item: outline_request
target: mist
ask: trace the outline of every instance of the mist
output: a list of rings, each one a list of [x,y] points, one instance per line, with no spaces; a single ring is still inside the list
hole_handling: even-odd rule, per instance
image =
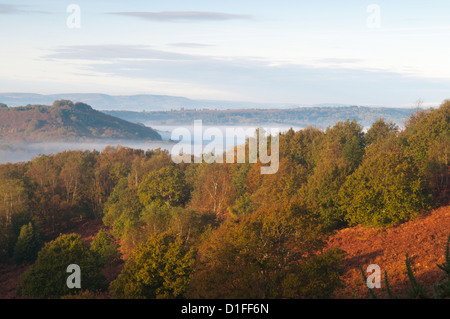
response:
[[[0,164],[9,163],[26,162],[40,155],[49,155],[71,150],[87,150],[91,151],[95,150],[101,152],[108,146],[121,146],[136,149],[140,149],[144,151],[158,149],[166,150],[170,152],[176,143],[169,141],[173,130],[177,128],[184,127],[192,132],[192,138],[196,140],[200,139],[204,142],[210,142],[194,134],[192,125],[181,126],[179,125],[150,125],[146,122],[145,124],[155,129],[162,136],[162,141],[151,141],[108,139],[94,140],[74,142],[22,142],[4,141],[0,140]],[[256,130],[259,126],[268,130],[273,127],[277,127],[282,132],[286,132],[291,126],[284,125],[262,124],[253,126],[222,126],[203,125],[204,130],[211,128],[217,128],[225,135],[226,128],[240,127],[246,130],[250,128]],[[242,135],[231,141],[226,139],[222,141],[215,141],[217,145],[222,147],[225,151],[226,146],[232,145],[233,146],[243,144],[248,136]],[[295,132],[303,127],[292,127]]]
[[[91,151],[95,150],[101,152],[108,146],[121,146],[136,149],[141,149],[145,151],[161,148],[161,149],[170,151],[174,144],[166,141],[158,142],[153,141],[149,142],[142,141],[114,140],[94,140],[96,141],[74,142],[16,142],[0,141],[0,164],[9,163],[26,162],[40,155],[49,155],[70,150],[87,150]]]

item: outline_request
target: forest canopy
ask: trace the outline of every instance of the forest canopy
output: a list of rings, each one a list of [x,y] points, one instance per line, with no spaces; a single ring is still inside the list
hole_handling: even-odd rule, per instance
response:
[[[18,264],[32,265],[23,276],[19,293],[24,296],[49,297],[70,294],[66,289],[38,289],[37,274],[43,278],[50,278],[52,269],[60,271],[72,249],[88,269],[92,282],[86,289],[105,291],[116,298],[328,298],[342,285],[341,270],[342,250],[324,251],[325,242],[333,231],[355,225],[384,228],[411,220],[433,208],[449,204],[450,101],[446,101],[438,108],[414,113],[402,130],[394,123],[379,118],[366,133],[356,120],[340,121],[324,130],[310,127],[299,131],[290,130],[280,135],[280,168],[276,175],[260,175],[261,163],[249,164],[175,164],[166,150],[145,151],[121,147],[109,147],[102,151],[68,151],[52,155],[42,155],[28,162],[0,165],[0,261],[5,264],[14,257]],[[102,229],[92,244],[87,244],[75,235],[69,235],[75,220],[102,220]],[[103,266],[123,262],[123,271],[106,285],[99,271]]]

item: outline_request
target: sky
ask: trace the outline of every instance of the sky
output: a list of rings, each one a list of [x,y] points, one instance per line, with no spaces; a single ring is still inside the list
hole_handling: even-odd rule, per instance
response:
[[[412,107],[420,100],[426,105],[437,106],[450,96],[450,0],[412,1],[318,0],[314,1],[288,0],[239,0],[218,1],[212,0],[118,1],[114,0],[102,1],[21,1],[0,1],[0,92],[22,92],[46,94],[69,93],[100,93],[116,95],[153,94],[180,96],[195,99],[242,101],[265,103],[288,103],[308,105],[326,103],[377,106]]]

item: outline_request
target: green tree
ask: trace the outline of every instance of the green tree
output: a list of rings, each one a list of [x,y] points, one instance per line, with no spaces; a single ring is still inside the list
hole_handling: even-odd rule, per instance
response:
[[[120,239],[122,239],[125,233],[131,229],[137,227],[139,224],[139,219],[144,206],[140,203],[136,188],[131,188],[129,187],[127,178],[122,178],[114,189],[105,206],[105,211],[103,221],[105,225],[112,228],[114,236]]]
[[[17,239],[20,233],[20,229],[23,225],[28,223],[31,219],[29,212],[31,211],[30,207],[29,192],[28,186],[23,179],[16,174],[17,167],[12,167],[12,164],[7,164],[2,167],[5,172],[0,172],[0,260],[5,260],[11,256],[12,256]]]
[[[342,287],[343,283],[341,277],[343,273],[342,266],[342,260],[344,256],[344,252],[337,248],[326,251],[321,254],[311,257],[307,262],[292,266],[282,283],[284,297],[289,298],[331,298],[336,289]]]
[[[13,257],[16,264],[26,263],[30,263],[34,262],[40,249],[42,245],[42,241],[40,233],[36,226],[31,221],[27,224],[22,226],[20,232],[17,242],[14,249]]]
[[[386,226],[409,220],[430,207],[430,195],[427,190],[425,181],[413,159],[407,154],[397,138],[392,137],[386,140],[381,140],[371,145],[365,156],[362,164],[348,179],[342,188],[339,195],[342,209],[345,213],[345,218],[351,225],[360,224],[375,226]]]
[[[182,206],[189,200],[190,194],[190,189],[186,182],[184,173],[177,166],[172,165],[161,168],[157,171],[151,172],[139,186],[138,192],[141,203],[147,205],[153,202],[158,205]]]
[[[315,164],[314,160],[315,150],[318,150],[325,133],[317,128],[307,127],[307,128],[294,132],[292,129],[281,136],[280,141],[280,156],[287,157],[290,162],[294,162],[300,164],[310,172],[314,168]]]
[[[102,229],[97,234],[90,246],[90,250],[99,255],[101,263],[105,265],[113,263],[119,261],[120,257],[119,249],[120,245],[115,242],[114,237]]]
[[[195,255],[195,250],[187,246],[179,237],[168,234],[161,234],[150,239],[136,248],[127,260],[122,272],[117,279],[110,284],[110,291],[116,298],[136,298],[163,299],[182,298],[184,295],[190,280],[192,274]]]
[[[446,100],[438,109],[432,109],[425,111],[419,111],[411,116],[411,117],[407,122],[404,130],[401,135],[403,142],[407,148],[407,152],[414,158],[417,163],[423,163],[426,161],[429,148],[436,141],[439,136],[448,136],[448,132],[450,131],[450,100]]]
[[[346,122],[339,122],[334,126],[326,130],[325,135],[318,146],[312,150],[315,166],[311,175],[309,175],[307,183],[302,188],[301,195],[306,199],[310,210],[317,212],[326,226],[331,229],[341,227],[346,225],[344,214],[339,205],[339,191],[349,175],[360,165],[365,149],[364,135],[361,127],[355,120],[351,122],[347,120]]]
[[[66,272],[67,268],[70,264],[76,264],[80,266],[81,270],[81,281],[82,289],[94,291],[104,288],[104,277],[100,271],[101,264],[96,255],[90,251],[79,235],[72,234],[62,235],[50,242],[46,243],[39,253],[36,262],[21,276],[18,292],[19,295],[38,298],[57,298],[62,296],[79,292],[77,289],[69,289],[66,283],[67,279],[70,274]]]
[[[424,111],[419,111],[412,115],[406,124],[405,129],[400,136],[403,144],[405,145],[407,152],[414,160],[418,164],[422,174],[426,177],[428,184],[432,191],[435,203],[443,205],[447,205],[449,200],[450,188],[450,172],[449,168],[450,146],[450,100],[446,100],[438,109],[431,109]]]
[[[389,135],[395,133],[393,134],[398,133],[399,129],[397,125],[395,123],[391,122],[387,123],[384,119],[381,118],[372,124],[370,128],[365,135],[365,142],[368,146],[380,139],[388,137]]]

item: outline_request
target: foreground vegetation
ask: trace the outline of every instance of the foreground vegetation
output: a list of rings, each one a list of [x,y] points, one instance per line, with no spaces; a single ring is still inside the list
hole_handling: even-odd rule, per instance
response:
[[[325,250],[326,240],[335,230],[354,225],[389,227],[412,219],[434,207],[449,204],[449,182],[450,102],[446,101],[438,109],[417,112],[407,122],[402,131],[393,123],[379,119],[365,134],[357,121],[339,122],[324,131],[310,127],[297,132],[291,130],[280,136],[280,169],[276,175],[260,175],[261,164],[174,164],[167,152],[159,150],[145,152],[126,148],[107,148],[102,152],[70,151],[48,156],[40,156],[26,163],[0,165],[0,256],[2,263],[12,259],[18,264],[31,264],[30,268],[22,277],[18,294],[30,297],[61,297],[78,292],[66,288],[66,266],[71,263],[79,264],[87,279],[82,286],[86,294],[105,291],[116,298],[329,298],[342,284],[340,262],[344,253],[338,249]],[[69,234],[73,219],[102,219],[105,227],[88,247],[77,235]],[[121,274],[108,285],[101,274],[101,268],[121,261],[125,263]]]

